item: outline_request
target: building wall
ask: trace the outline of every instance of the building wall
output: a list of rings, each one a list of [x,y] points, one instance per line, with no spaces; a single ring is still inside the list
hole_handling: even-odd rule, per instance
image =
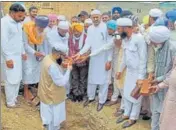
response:
[[[96,2],[24,2],[25,5],[28,10],[30,6],[33,5],[37,6],[39,9],[39,14],[45,15],[44,14],[54,13],[59,15],[60,14],[64,15],[69,19],[73,16],[78,14],[80,11],[84,10],[90,13],[91,9],[96,7]],[[3,2],[3,5],[5,14],[7,14],[9,8],[12,3],[13,2]]]
[[[176,8],[176,2],[164,2],[164,4],[159,2],[24,2],[25,5],[27,9],[32,5],[34,5],[38,7],[39,9],[39,14],[44,14],[55,13],[59,15],[60,14],[64,15],[69,19],[73,16],[78,14],[81,10],[84,10],[90,13],[91,11],[91,9],[95,9],[96,8],[100,10],[101,10],[101,12],[111,11],[112,7],[118,6],[122,8],[123,9],[128,9],[130,10],[142,20],[143,16],[147,15],[150,9],[153,8],[160,8],[165,12],[174,8]],[[3,8],[6,15],[8,12],[9,6],[10,6],[12,2],[3,2]]]

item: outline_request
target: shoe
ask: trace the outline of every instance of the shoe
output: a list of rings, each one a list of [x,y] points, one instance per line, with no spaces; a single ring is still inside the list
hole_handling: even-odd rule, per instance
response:
[[[87,104],[89,104],[95,101],[96,100],[88,100],[86,101],[85,101],[83,105],[85,107],[89,105]]]
[[[129,119],[130,118],[125,118],[123,115],[119,117],[116,122],[118,124],[124,121]]]
[[[118,103],[118,101],[109,101],[105,103],[105,106],[110,106],[114,105]]]
[[[150,120],[152,118],[150,117],[146,115],[145,115],[141,118],[144,120]]]
[[[130,127],[136,123],[136,120],[129,120],[125,122],[124,122],[122,126],[122,128],[125,128]]]
[[[104,104],[102,104],[98,103],[97,108],[97,110],[98,112],[102,110],[104,106]]]

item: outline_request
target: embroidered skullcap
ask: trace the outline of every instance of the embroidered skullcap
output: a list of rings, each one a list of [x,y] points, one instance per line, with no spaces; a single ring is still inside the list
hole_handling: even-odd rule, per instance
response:
[[[139,18],[137,16],[133,15],[129,15],[129,16],[126,17],[130,19],[131,19],[133,23],[133,25],[138,25],[139,21]]]
[[[66,17],[64,15],[60,15],[56,18],[60,21],[66,21]]]

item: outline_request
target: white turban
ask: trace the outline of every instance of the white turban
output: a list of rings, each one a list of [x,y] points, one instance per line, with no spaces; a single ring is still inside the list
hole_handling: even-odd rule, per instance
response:
[[[56,18],[60,21],[66,21],[66,17],[64,15],[60,15]]]
[[[131,19],[127,18],[120,18],[118,19],[117,20],[117,26],[132,26],[133,24]]]
[[[164,26],[155,26],[151,27],[151,28],[149,32],[149,37],[152,42],[157,43],[162,43],[166,41],[170,38],[170,32],[168,28]]]
[[[91,13],[91,15],[101,15],[101,12],[100,11],[95,9],[95,11],[94,9]]]
[[[65,30],[68,30],[69,29],[69,25],[70,25],[68,21],[60,21],[58,25],[58,28]]]
[[[92,20],[89,18],[87,19],[86,19],[84,23],[87,24],[92,24]]]
[[[163,13],[160,9],[154,8],[155,9],[151,9],[149,12],[149,15],[152,17],[160,17],[164,14]]]

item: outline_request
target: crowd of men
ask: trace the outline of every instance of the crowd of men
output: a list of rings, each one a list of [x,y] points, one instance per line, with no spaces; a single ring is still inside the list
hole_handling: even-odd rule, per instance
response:
[[[24,87],[24,99],[28,102],[32,102],[35,97],[29,88],[33,85],[38,87],[38,96],[40,100],[40,113],[43,125],[48,130],[56,130],[60,129],[60,125],[66,118],[66,111],[65,100],[69,99],[74,102],[83,102],[83,106],[86,107],[91,103],[96,101],[98,102],[97,109],[98,112],[102,110],[104,105],[109,106],[120,103],[120,108],[116,109],[114,114],[117,118],[116,124],[123,123],[121,127],[125,128],[130,127],[136,123],[140,114],[143,115],[143,120],[149,120],[151,117],[151,130],[175,130],[176,114],[176,90],[174,78],[176,79],[176,72],[174,69],[176,63],[174,59],[176,52],[176,8],[165,13],[156,8],[152,9],[145,15],[141,23],[138,17],[128,10],[124,10],[119,7],[114,7],[110,13],[106,12],[102,13],[96,9],[89,14],[85,11],[81,11],[78,16],[73,16],[69,22],[64,15],[48,14],[50,15],[38,15],[38,8],[33,6],[29,8],[29,16],[26,16],[26,9],[22,4],[14,3],[9,9],[9,14],[5,16],[1,19],[1,52],[2,63],[1,63],[5,85],[6,104],[8,108],[15,108],[19,106],[18,97],[21,81]],[[152,94],[148,96],[140,96],[136,99],[132,94],[135,89],[143,84],[146,78],[151,84],[150,90],[154,90]],[[108,89],[113,85],[113,92],[109,101],[108,99]]]

